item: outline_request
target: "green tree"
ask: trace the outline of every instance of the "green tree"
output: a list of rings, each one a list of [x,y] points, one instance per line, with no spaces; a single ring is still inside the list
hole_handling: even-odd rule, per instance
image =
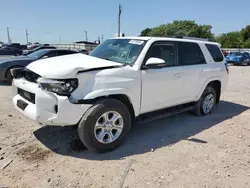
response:
[[[250,48],[250,38],[244,42],[242,46],[244,48]]]
[[[142,29],[140,36],[149,36],[152,29],[151,28],[147,28],[143,30]]]
[[[214,34],[211,32],[212,26],[208,25],[200,25],[195,22],[196,21],[186,20],[181,20],[179,21],[173,21],[172,23],[164,24],[161,25],[157,27],[151,29],[151,31],[146,33],[147,35],[145,36],[187,36],[194,37],[205,38],[214,39]],[[143,35],[145,32],[146,31],[144,30],[149,31],[148,28],[147,29],[143,30]]]
[[[223,48],[238,48],[242,47],[242,43],[240,35],[240,32],[236,31],[233,32],[225,33],[217,37],[216,40],[218,42],[222,45]]]
[[[247,41],[249,38],[250,40],[250,25],[247,26],[243,29],[240,31],[240,36],[243,43]]]

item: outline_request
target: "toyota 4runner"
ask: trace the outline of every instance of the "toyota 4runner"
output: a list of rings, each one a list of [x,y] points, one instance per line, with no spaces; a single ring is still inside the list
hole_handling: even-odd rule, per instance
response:
[[[134,120],[144,122],[186,111],[191,111],[198,116],[208,115],[219,102],[221,93],[228,83],[228,70],[225,64],[226,62],[218,43],[195,39],[179,38],[133,37],[118,38],[108,39],[92,51],[90,55],[78,54],[64,56],[35,61],[23,69],[19,68],[11,70],[14,79],[12,84],[13,90],[13,104],[24,115],[44,125],[78,125],[78,133],[82,143],[88,148],[100,152],[109,151],[119,146],[128,134]]]

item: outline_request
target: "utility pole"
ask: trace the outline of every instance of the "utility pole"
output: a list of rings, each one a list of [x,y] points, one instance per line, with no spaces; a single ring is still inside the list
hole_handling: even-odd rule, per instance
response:
[[[101,42],[103,42],[104,38],[103,33],[101,36]]]
[[[7,27],[7,32],[8,42],[10,45],[11,41],[9,31],[9,27]]]
[[[29,35],[27,29],[26,30],[26,36],[27,46],[29,44],[28,35]]]
[[[86,42],[88,41],[88,35],[87,37],[88,31],[83,31],[85,32]]]
[[[118,37],[120,37],[120,23],[122,8],[122,7],[119,3],[118,16]]]
[[[61,44],[61,36],[59,36],[59,44]]]

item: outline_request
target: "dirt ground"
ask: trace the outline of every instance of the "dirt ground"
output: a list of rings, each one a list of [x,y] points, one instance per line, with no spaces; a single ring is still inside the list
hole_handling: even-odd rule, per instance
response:
[[[126,142],[119,148],[112,152],[100,154],[87,151],[79,142],[75,127],[55,127],[51,126],[43,127],[21,115],[13,108],[11,100],[11,87],[1,83],[0,88],[0,183],[0,188],[6,187],[21,187],[26,188],[47,187],[108,188],[131,187],[150,188],[158,187],[191,188],[214,187],[221,188],[250,188],[250,67],[230,67],[230,78],[227,90],[222,96],[222,100],[220,104],[211,115],[199,118],[187,113],[146,124],[136,124]]]

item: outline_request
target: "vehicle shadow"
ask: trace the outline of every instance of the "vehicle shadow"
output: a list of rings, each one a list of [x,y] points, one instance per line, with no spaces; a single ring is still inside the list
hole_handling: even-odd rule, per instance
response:
[[[53,126],[49,126],[43,127],[34,132],[35,137],[48,148],[58,154],[92,160],[118,160],[124,157],[145,153],[149,152],[156,149],[172,145],[182,140],[186,140],[206,145],[207,141],[196,139],[198,138],[189,138],[222,122],[240,114],[249,109],[249,107],[238,104],[225,101],[221,101],[213,113],[207,116],[201,117],[196,117],[189,113],[185,113],[153,122],[144,124],[136,124],[133,128],[126,141],[118,148],[110,152],[100,154],[93,152],[87,150],[79,140],[77,134],[77,130],[72,126],[63,127]]]

